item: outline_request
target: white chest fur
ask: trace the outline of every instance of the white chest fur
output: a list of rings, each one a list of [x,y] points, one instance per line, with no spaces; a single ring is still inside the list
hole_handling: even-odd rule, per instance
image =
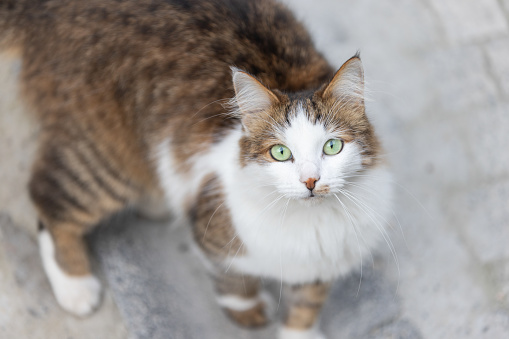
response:
[[[304,204],[297,200],[284,197],[273,185],[260,185],[260,175],[240,168],[238,157],[238,140],[240,131],[236,131],[212,148],[208,154],[196,158],[191,167],[191,171],[183,174],[178,171],[171,154],[170,141],[163,142],[155,152],[161,182],[170,206],[181,217],[187,202],[193,200],[204,177],[210,173],[216,174],[220,179],[226,200],[223,207],[230,210],[234,227],[246,251],[243,255],[229,258],[224,262],[227,268],[247,274],[283,280],[288,283],[299,283],[312,282],[318,279],[327,281],[361,266],[362,259],[381,239],[388,238],[385,229],[391,206],[391,192],[390,175],[385,167],[381,166],[361,172],[355,172],[342,189],[344,192],[329,196],[318,203]]]
[[[226,264],[236,270],[248,274],[278,279],[288,283],[301,283],[312,282],[318,280],[327,281],[347,273],[353,268],[360,268],[364,256],[377,245],[379,240],[387,236],[385,229],[390,208],[391,189],[390,176],[385,168],[381,167],[370,171],[368,175],[358,177],[354,184],[345,186],[346,194],[339,193],[319,203],[308,206],[294,200],[289,200],[265,189],[246,189],[245,185],[226,185],[227,195],[227,204],[231,212],[236,230],[247,251],[245,255],[229,259]]]

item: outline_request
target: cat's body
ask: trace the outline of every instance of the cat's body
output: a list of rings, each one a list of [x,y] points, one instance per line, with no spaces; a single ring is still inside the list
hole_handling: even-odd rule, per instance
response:
[[[175,215],[191,220],[194,236],[212,269],[218,292],[218,301],[237,322],[250,327],[264,323],[263,303],[258,296],[258,277],[276,278],[292,286],[294,296],[281,338],[318,338],[313,326],[331,280],[360,266],[362,258],[383,237],[390,198],[389,173],[378,158],[380,147],[364,111],[362,66],[357,56],[351,59],[336,73],[314,48],[308,34],[284,7],[270,0],[256,1],[227,0],[204,1],[133,1],[0,0],[0,25],[7,43],[21,49],[23,93],[39,116],[42,126],[40,149],[29,188],[41,221],[41,252],[46,270],[60,305],[77,314],[87,314],[99,303],[99,284],[91,274],[81,235],[107,216],[129,206],[142,206],[150,214],[162,212],[153,202],[160,197]]]

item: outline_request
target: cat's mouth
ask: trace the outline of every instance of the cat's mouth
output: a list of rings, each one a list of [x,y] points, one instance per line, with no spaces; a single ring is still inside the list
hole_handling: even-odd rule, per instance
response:
[[[330,189],[328,185],[320,185],[308,193],[308,195],[303,199],[320,201],[330,192]]]
[[[323,195],[318,195],[312,192],[310,192],[310,193],[308,196],[298,199],[300,202],[306,206],[311,206],[323,201],[324,197]]]

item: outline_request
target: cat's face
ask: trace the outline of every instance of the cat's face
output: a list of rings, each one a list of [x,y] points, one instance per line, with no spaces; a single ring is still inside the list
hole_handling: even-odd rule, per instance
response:
[[[263,175],[267,175],[267,181],[271,182],[281,194],[288,198],[316,201],[325,196],[335,193],[342,188],[348,176],[362,169],[362,161],[359,146],[354,142],[346,142],[347,136],[339,130],[329,128],[322,123],[310,121],[301,105],[298,105],[291,119],[278,138],[278,143],[267,152],[272,159],[267,159],[266,163],[260,166],[259,171]],[[282,154],[290,154],[289,159],[285,161],[275,160]]]
[[[327,197],[333,198],[344,186],[347,181],[361,171],[373,165],[379,146],[370,124],[364,112],[364,102],[362,96],[362,67],[359,58],[352,58],[340,69],[332,81],[316,92],[302,93],[290,95],[270,91],[249,75],[239,71],[234,72],[234,82],[237,95],[236,100],[241,113],[244,130],[244,135],[240,142],[240,157],[242,166],[252,175],[258,177],[266,186],[275,188],[278,193],[286,198],[298,200],[308,204],[319,202]]]

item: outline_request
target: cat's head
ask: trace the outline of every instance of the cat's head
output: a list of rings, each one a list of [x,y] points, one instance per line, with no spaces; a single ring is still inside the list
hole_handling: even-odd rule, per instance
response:
[[[242,122],[243,135],[240,141],[240,161],[243,168],[257,176],[265,185],[275,187],[278,192],[288,198],[309,202],[317,202],[336,193],[350,180],[360,172],[375,165],[379,149],[379,144],[372,127],[365,113],[363,69],[359,56],[353,56],[336,73],[332,80],[315,91],[292,93],[284,93],[277,90],[269,90],[254,77],[238,69],[233,69],[233,81],[236,95],[233,101]]]

